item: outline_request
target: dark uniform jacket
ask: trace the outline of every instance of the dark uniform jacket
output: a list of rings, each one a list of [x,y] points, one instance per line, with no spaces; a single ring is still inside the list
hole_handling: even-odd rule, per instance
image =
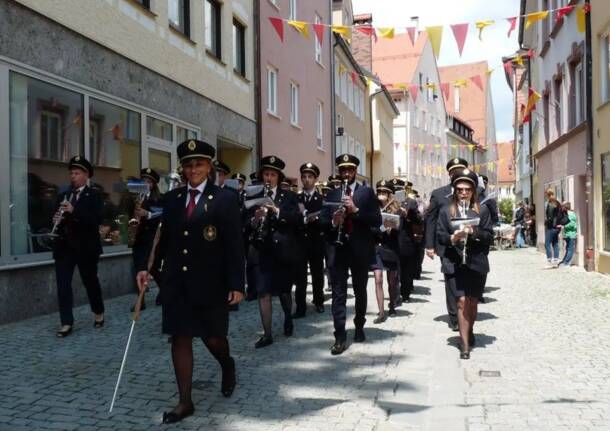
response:
[[[383,224],[378,200],[374,190],[367,186],[357,184],[354,192],[352,198],[355,205],[360,211],[350,215],[352,222],[352,231],[348,238],[347,243],[340,247],[335,247],[335,259],[339,258],[345,253],[349,251],[355,260],[355,264],[369,266],[373,260],[375,253],[375,235],[374,230]],[[332,226],[332,217],[337,208],[330,206],[326,206],[322,212],[321,222],[327,232],[327,238],[332,246],[337,236],[337,228]],[[330,202],[341,202],[341,189],[339,188],[328,192],[326,200]]]
[[[481,202],[488,208],[493,225],[497,224],[499,220],[499,215],[497,203],[496,199],[492,198],[487,198],[484,192],[478,196]]]
[[[72,213],[64,213],[63,219],[59,227],[58,233],[59,235],[55,243],[54,250],[54,257],[61,253],[72,252],[82,256],[86,256],[99,257],[102,251],[99,229],[102,218],[102,200],[100,194],[86,185],[79,194],[77,201],[73,203],[74,209]],[[70,202],[72,195],[72,189],[64,193],[60,193],[57,200],[57,209],[65,197]]]
[[[244,291],[244,272],[245,262],[238,197],[236,193],[222,189],[208,181],[190,218],[186,219],[187,186],[172,190],[165,195],[161,225],[161,235],[158,246],[157,252],[162,260],[160,276],[162,280],[161,298],[164,303],[171,302],[180,295],[186,295],[187,300],[195,306],[212,308],[226,305],[229,291]]]
[[[307,256],[323,256],[324,252],[325,242],[324,231],[320,222],[320,213],[323,207],[323,197],[315,190],[307,203],[306,192],[301,192],[297,195],[298,203],[303,205],[306,211],[305,216],[317,213],[319,214],[305,224],[304,217],[300,217],[300,220],[297,231],[297,235],[300,249]]]
[[[401,215],[399,231],[398,232],[398,241],[400,253],[401,256],[414,256],[418,251],[421,246],[420,242],[416,235],[419,231],[423,223],[423,220],[419,212],[418,205],[415,200],[409,198],[403,203],[402,207],[407,211],[406,217],[405,215]]]
[[[489,265],[487,256],[494,237],[493,225],[490,212],[486,206],[482,205],[479,214],[470,209],[467,214],[469,218],[481,218],[478,226],[474,227],[474,233],[468,236],[466,247],[467,258],[466,262],[466,266],[472,270],[485,274],[489,272]],[[437,236],[439,243],[444,246],[444,251],[442,256],[442,272],[448,274],[454,273],[456,267],[462,266],[463,244],[463,240],[453,245],[450,238],[456,229],[451,226],[451,215],[450,204],[447,204],[440,210],[438,218]]]
[[[258,232],[257,228],[252,226],[250,222],[253,217],[257,207],[253,207],[247,212],[248,228],[250,235],[250,249],[248,257],[248,264],[260,264],[264,266],[267,264],[293,264],[297,258],[296,241],[296,230],[301,216],[299,210],[296,194],[290,191],[283,190],[278,186],[274,200],[275,206],[279,208],[279,218],[272,214],[268,215],[268,234],[266,235],[262,244],[258,244],[255,240]],[[263,197],[263,191],[252,198],[259,198]]]
[[[437,254],[438,255],[442,256],[445,246],[439,243],[436,235],[438,215],[441,208],[445,205],[449,203],[453,191],[451,185],[447,185],[434,190],[431,194],[429,206],[425,215],[425,222],[424,245],[425,249],[434,249]]]

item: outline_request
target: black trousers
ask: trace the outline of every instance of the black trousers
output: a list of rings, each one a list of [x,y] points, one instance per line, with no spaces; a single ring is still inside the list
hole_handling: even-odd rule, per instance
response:
[[[453,274],[443,274],[445,282],[446,304],[448,314],[449,318],[449,323],[452,325],[457,325],[458,321],[457,312],[458,309],[457,304],[457,299],[453,292],[457,290],[455,275]]]
[[[73,325],[74,321],[72,309],[73,307],[73,301],[72,280],[75,267],[78,267],[81,278],[86,290],[92,312],[96,314],[100,314],[104,312],[104,307],[101,289],[97,273],[97,269],[99,258],[97,255],[81,255],[72,251],[63,251],[57,253],[55,257],[55,269],[56,273],[58,301],[61,325]]]
[[[297,264],[297,274],[295,282],[295,300],[297,313],[305,313],[306,311],[307,272],[309,267],[311,272],[313,296],[313,304],[322,306],[324,302],[324,294],[323,290],[324,282],[324,266],[323,262],[324,258],[323,253],[314,253],[311,251],[305,251],[303,256]]]
[[[418,269],[418,262],[419,256],[415,255],[409,256],[404,256],[400,255],[400,292],[403,301],[407,301],[412,293],[414,286],[414,280],[416,276]]]
[[[367,289],[369,265],[356,263],[354,259],[350,259],[349,256],[338,256],[331,268],[334,278],[334,283],[332,287],[332,312],[335,332],[334,334],[337,341],[346,341],[346,322],[347,280],[350,273],[352,278],[352,285],[355,297],[355,311],[354,324],[356,328],[363,328],[366,321],[367,299]]]

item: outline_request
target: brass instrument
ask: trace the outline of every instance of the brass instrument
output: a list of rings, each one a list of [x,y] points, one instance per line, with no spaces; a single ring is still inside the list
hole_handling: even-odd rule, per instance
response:
[[[69,202],[68,198],[67,197],[68,195],[66,193],[63,200],[60,204],[60,206],[58,210],[58,219],[54,224],[49,236],[54,237],[58,237],[57,230],[59,226],[63,220],[64,210],[64,204]]]
[[[337,228],[337,236],[334,242],[334,246],[343,246],[347,240],[347,235],[345,231],[344,232],[344,227],[345,219]],[[346,178],[341,184],[341,207],[337,210],[345,213],[346,209],[343,201],[347,194],[348,181]]]
[[[256,245],[260,246],[265,243],[269,233],[269,219],[270,215],[266,207],[265,210],[265,216],[261,220],[255,231],[253,240]],[[267,197],[271,191],[271,187],[270,183],[265,183],[263,190],[263,197]]]

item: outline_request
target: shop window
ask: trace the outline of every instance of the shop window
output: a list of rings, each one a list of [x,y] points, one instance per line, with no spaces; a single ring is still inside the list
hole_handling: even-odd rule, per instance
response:
[[[57,194],[67,188],[68,180],[67,168],[69,159],[75,155],[84,155],[83,130],[83,98],[80,94],[31,78],[12,72],[10,76],[10,212],[11,255],[19,255],[51,251],[48,233],[52,228],[52,218],[57,208]]]
[[[91,161],[95,168],[95,174],[91,181],[92,187],[96,188],[103,198],[103,207],[102,222],[100,229],[103,245],[127,245],[127,223],[132,216],[136,198],[127,192],[125,185],[130,178],[138,178],[140,170],[141,129],[141,114],[97,99],[90,98],[89,107],[89,133]]]
[[[606,153],[602,155],[602,215],[604,229],[603,244],[604,250],[610,252],[610,153]]]

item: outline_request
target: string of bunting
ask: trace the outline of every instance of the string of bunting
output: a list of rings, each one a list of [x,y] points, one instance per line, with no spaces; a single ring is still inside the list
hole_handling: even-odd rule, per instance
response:
[[[316,23],[273,17],[269,17],[269,20],[282,43],[284,39],[284,23],[295,29],[304,37],[309,38],[310,33],[308,28],[312,28],[319,43],[323,43],[325,31],[328,27],[334,33],[350,39],[353,32],[357,32],[373,38],[376,42],[379,38],[393,39],[395,35],[396,27],[379,27],[368,25],[343,25]],[[550,9],[502,19],[508,24],[507,38],[516,30],[518,18],[525,18],[525,30],[535,23],[554,16],[555,20],[559,21],[576,9],[577,16],[577,27],[579,32],[585,32],[585,15],[591,11],[590,3],[582,5],[570,5],[554,9]],[[471,23],[459,23],[449,25],[455,38],[460,56],[462,55]],[[445,25],[425,26],[435,55],[439,57]],[[478,39],[483,41],[483,33],[486,28],[499,24],[494,20],[480,20],[474,22],[474,27],[478,32]],[[411,43],[415,44],[416,27],[405,27]]]
[[[496,159],[498,160],[491,161],[475,164],[469,165],[473,170],[478,173],[485,168],[489,172],[493,172],[497,169],[499,169],[500,164],[506,160],[504,159]],[[446,166],[433,164],[431,165],[422,165],[421,169],[424,175],[434,173],[441,174],[446,171]]]

